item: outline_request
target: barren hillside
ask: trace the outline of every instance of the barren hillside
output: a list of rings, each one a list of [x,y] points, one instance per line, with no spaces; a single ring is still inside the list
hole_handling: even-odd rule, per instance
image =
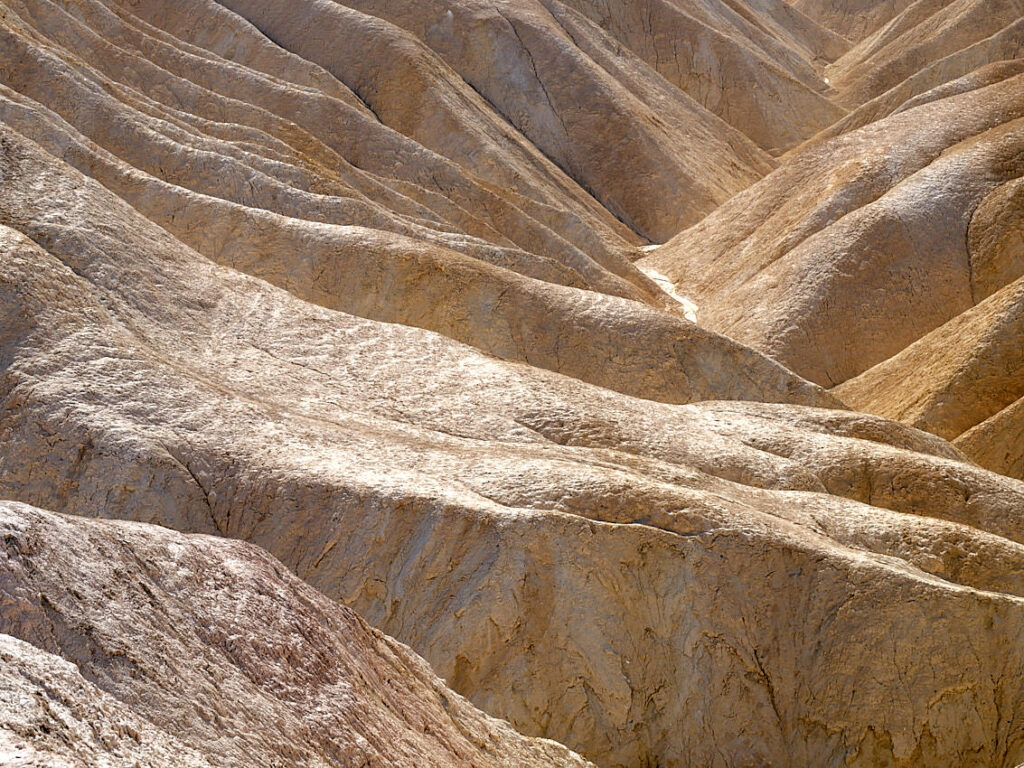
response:
[[[891,2],[744,0],[421,0],[399,3],[370,0],[0,0],[0,500],[0,667],[0,759],[31,766],[595,765],[601,768],[776,766],[1015,767],[1024,760],[1024,80],[1021,5],[1005,0]]]

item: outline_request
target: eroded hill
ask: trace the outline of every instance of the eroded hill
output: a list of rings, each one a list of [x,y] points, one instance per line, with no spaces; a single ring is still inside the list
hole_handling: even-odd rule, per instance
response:
[[[7,504],[3,524],[34,533],[5,538],[10,587],[35,608],[0,611],[4,691],[37,698],[45,669],[66,738],[32,736],[31,716],[4,709],[0,735],[82,766],[105,752],[119,759],[179,763],[339,764],[364,748],[350,715],[377,728],[371,759],[414,764],[574,764],[569,751],[521,736],[454,697],[403,647],[369,629],[336,599],[423,656],[454,690],[526,735],[553,738],[603,767],[775,765],[1015,766],[1023,760],[1024,485],[1021,481],[1021,194],[1024,92],[1013,3],[843,4],[865,20],[778,2],[353,2],[3,0],[0,20],[0,496],[66,514],[129,520],[250,542],[230,543],[119,523],[87,522]],[[254,641],[311,621],[272,670],[252,669],[201,634],[230,615]],[[402,689],[372,678],[339,711],[311,700],[308,663],[368,665]],[[193,552],[192,573],[219,573],[277,608],[245,613],[208,583],[175,573],[167,551]],[[25,617],[64,604],[78,634],[46,640]],[[172,689],[160,665],[185,657],[210,660],[185,669],[196,688]],[[118,648],[156,670],[140,679],[123,672]],[[300,720],[340,717],[314,739]],[[85,657],[80,639],[100,632],[102,652]],[[240,681],[231,691],[208,688],[215,673]],[[197,715],[168,726],[185,701]],[[107,606],[100,583],[122,592]]]

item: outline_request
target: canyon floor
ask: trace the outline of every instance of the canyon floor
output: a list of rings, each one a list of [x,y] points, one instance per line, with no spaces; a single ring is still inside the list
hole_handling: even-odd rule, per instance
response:
[[[0,765],[24,768],[556,766],[611,768],[1013,768],[1024,763],[1024,0],[0,0]]]

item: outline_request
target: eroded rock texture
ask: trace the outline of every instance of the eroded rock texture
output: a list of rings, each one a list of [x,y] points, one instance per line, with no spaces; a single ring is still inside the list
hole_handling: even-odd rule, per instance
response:
[[[1004,0],[836,5],[836,12],[774,2],[419,1],[3,0],[0,24],[0,496],[60,513],[135,521],[249,542],[245,544],[3,506],[20,532],[3,541],[22,608],[0,611],[2,642],[4,701],[52,701],[53,712],[2,710],[26,760],[158,762],[172,752],[187,764],[345,764],[336,750],[363,750],[351,712],[382,763],[512,765],[577,760],[561,748],[519,736],[450,695],[406,649],[369,629],[336,599],[425,657],[454,690],[526,735],[553,738],[604,768],[651,766],[1016,766],[1024,760],[1024,542],[1021,193],[1024,105],[1019,9]],[[308,681],[335,663],[380,674],[340,704]],[[255,670],[210,629],[232,619],[277,660]],[[268,644],[301,624],[320,655],[297,657]],[[182,667],[195,687],[170,690],[168,669],[195,656],[210,665]],[[83,590],[91,569],[122,596],[112,608],[102,589]],[[75,621],[48,636],[41,615],[59,609]],[[174,570],[172,551],[194,553],[193,571]],[[40,717],[62,722],[52,739],[33,727]],[[263,611],[227,598],[244,587]],[[303,719],[340,722],[310,736]]]
[[[800,374],[825,386],[837,385],[887,359],[1024,273],[1019,251],[1019,180],[1024,174],[1024,76],[1015,65],[958,93],[919,104],[840,136],[810,143],[793,154],[785,165],[649,255],[641,262],[668,276],[679,291],[699,304],[701,323],[766,352]]]
[[[9,497],[93,516],[115,516],[246,539],[267,548],[303,578],[425,654],[455,689],[529,733],[554,737],[605,765],[847,761],[868,766],[887,756],[908,765],[939,765],[966,753],[979,765],[1008,764],[1020,757],[1018,622],[1024,485],[971,466],[944,441],[873,417],[785,405],[707,404],[682,407],[631,398],[558,374],[495,359],[435,333],[329,311],[203,259],[100,187],[9,130],[4,137],[4,385],[2,490]],[[873,680],[876,692],[850,702],[854,681]],[[964,669],[981,670],[965,689]]]
[[[5,765],[216,766],[334,765],[455,766],[559,766],[585,768],[585,762],[555,743],[526,739],[501,722],[486,716],[443,685],[420,658],[296,578],[265,552],[244,543],[203,536],[184,536],[160,527],[67,517],[8,502],[0,504],[0,752]]]

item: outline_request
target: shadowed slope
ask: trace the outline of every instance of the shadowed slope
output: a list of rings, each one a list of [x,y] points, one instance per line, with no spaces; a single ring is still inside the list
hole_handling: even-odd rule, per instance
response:
[[[324,68],[352,89],[385,124],[492,183],[519,190],[539,165],[545,174],[564,169],[617,216],[644,235],[664,240],[770,169],[770,159],[732,129],[636,62],[624,64],[618,72],[610,72],[591,56],[602,57],[601,45],[580,47],[539,7],[510,4],[498,8],[468,2],[447,7],[418,6],[415,19],[428,26],[416,30],[434,45],[458,39],[469,45],[500,46],[500,55],[492,60],[467,49],[445,49],[456,72],[418,37],[385,20],[333,2],[306,0],[285,7],[260,0],[233,0],[226,5],[275,42]],[[166,3],[150,0],[132,10],[163,26],[188,28]],[[610,143],[618,146],[615,153],[597,151]],[[581,95],[586,97],[588,109],[579,110]],[[465,26],[455,38],[454,23]],[[196,0],[201,10],[210,0]],[[391,14],[403,6],[391,4]],[[621,173],[630,162],[631,173]]]
[[[370,758],[389,764],[526,764],[575,760],[560,747],[523,739],[446,693],[415,657],[315,591],[339,600],[425,656],[453,688],[530,735],[554,738],[606,767],[771,765],[1011,768],[1024,760],[1024,483],[972,465],[964,452],[1008,472],[1019,458],[1019,226],[1024,77],[1013,64],[974,71],[1015,40],[1001,0],[978,30],[956,30],[984,5],[919,0],[835,62],[844,99],[880,98],[831,139],[822,135],[778,161],[768,156],[839,116],[819,69],[846,46],[800,12],[773,0],[590,2],[162,0],[5,0],[0,18],[0,495],[62,512],[147,522],[259,544],[310,587],[252,546],[0,505],[0,519],[18,521],[0,545],[18,608],[0,613],[0,626],[78,663],[80,671],[0,639],[10,690],[53,697],[69,717],[52,738],[23,731],[51,716],[32,708],[2,714],[32,749],[92,755],[108,720],[149,719],[140,761],[183,747],[182,762],[313,764]],[[839,401],[762,354],[768,352],[824,384],[871,378],[890,356],[902,388],[871,387],[901,419],[925,402],[923,426],[955,421],[956,443],[882,417],[825,408]],[[639,264],[668,274],[674,292],[697,299],[699,321],[759,347],[761,353],[694,323],[632,263],[643,241],[670,235],[729,201]],[[902,367],[917,340],[931,365]],[[932,396],[947,385],[970,418]],[[932,343],[949,324],[968,346]],[[46,692],[31,677],[49,663],[56,671]],[[120,756],[135,747],[108,733]],[[935,372],[918,391],[911,375]]]
[[[425,766],[556,766],[580,768],[590,765],[558,744],[521,737],[506,724],[488,717],[446,687],[411,650],[366,625],[352,611],[325,598],[261,550],[239,542],[176,533],[159,527],[65,517],[14,503],[0,501],[0,692],[0,752],[6,765],[32,765],[33,752],[42,766],[159,766],[386,765],[414,768]]]
[[[840,120],[813,137],[812,142],[823,141],[864,126],[892,114],[942,98],[993,84],[1019,73],[1024,65],[1024,18],[993,36],[939,60],[924,68],[884,93],[865,103]]]
[[[634,394],[677,402],[714,397],[745,397],[819,404],[833,403],[829,396],[749,350],[687,322],[662,293],[612,247],[596,251],[593,259],[549,230],[547,239],[529,238],[536,252],[520,249],[491,230],[494,243],[453,229],[464,218],[445,225],[404,196],[397,203],[382,194],[363,173],[350,168],[351,184],[332,172],[339,158],[307,135],[296,148],[245,124],[198,121],[180,108],[194,97],[197,111],[212,113],[211,102],[231,110],[232,118],[275,129],[295,141],[294,129],[267,119],[266,111],[224,98],[164,73],[163,78],[178,96],[173,110],[113,81],[79,60],[73,68],[50,42],[40,42],[33,30],[43,30],[104,69],[136,84],[158,74],[137,52],[156,50],[160,61],[181,56],[152,29],[138,29],[96,3],[81,0],[80,16],[117,39],[131,42],[131,57],[51,5],[24,5],[25,21],[8,27],[4,54],[13,65],[3,76],[14,90],[0,91],[0,112],[6,121],[40,140],[46,149],[101,181],[149,218],[209,257],[273,281],[305,298],[366,317],[433,329],[505,358],[524,361]],[[242,81],[267,100],[269,87],[257,72],[247,71]],[[219,70],[194,52],[188,62],[213,79]],[[496,214],[504,223],[521,212],[496,197]],[[421,148],[411,156],[445,169],[442,161]],[[357,128],[363,125],[357,109],[345,113]],[[614,295],[666,308],[664,312]]]
[[[792,5],[810,18],[849,41],[857,42],[876,31],[912,4],[913,0],[795,0]]]
[[[410,5],[364,0],[351,0],[347,4],[393,22],[427,43],[507,120],[630,226],[651,239],[664,240],[698,219],[772,168],[771,160],[745,137],[664,80],[585,19],[554,3],[466,0],[456,3],[437,0]]]
[[[771,1],[739,5],[698,0],[646,0],[640,2],[573,0],[564,3],[586,15],[672,83],[773,155],[790,148],[842,116],[843,110],[829,101],[825,93],[828,89],[818,70],[821,65],[840,56],[849,46],[783,2]],[[553,9],[563,3],[548,2]]]
[[[1024,392],[1024,277],[1003,288],[974,307],[940,327],[904,351],[835,389],[837,394],[853,407],[899,420],[953,441],[985,467],[1023,479],[1024,444],[1020,439],[1020,403]],[[1019,248],[1021,230],[1017,228],[1018,254],[1024,256],[1024,249]]]
[[[975,210],[994,190],[1024,174],[1024,75],[1011,73],[994,84],[926,103],[828,141],[813,142],[790,157],[781,168],[639,262],[666,275],[680,292],[700,305],[700,323],[760,349],[802,375],[824,385],[838,384],[899,352],[909,344],[969,308],[985,294],[978,294],[977,281],[987,281],[988,292],[1018,277],[1024,265],[1014,258],[994,256],[991,265],[977,257],[967,235]]]

